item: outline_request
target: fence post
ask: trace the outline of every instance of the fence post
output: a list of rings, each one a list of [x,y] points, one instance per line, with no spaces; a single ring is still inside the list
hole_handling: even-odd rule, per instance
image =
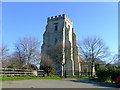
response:
[[[33,72],[33,75],[38,76],[37,70],[33,70],[32,74]]]
[[[60,77],[62,77],[62,70],[60,70]]]
[[[65,78],[67,78],[66,73],[66,69],[65,72]]]
[[[80,74],[79,70],[78,69],[78,79]]]
[[[13,68],[13,69],[14,77],[16,73],[15,72],[15,68]]]

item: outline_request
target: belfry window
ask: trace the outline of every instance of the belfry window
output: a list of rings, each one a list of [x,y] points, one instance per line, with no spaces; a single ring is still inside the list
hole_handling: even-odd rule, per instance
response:
[[[55,31],[57,31],[58,30],[58,26],[56,24],[55,26]]]

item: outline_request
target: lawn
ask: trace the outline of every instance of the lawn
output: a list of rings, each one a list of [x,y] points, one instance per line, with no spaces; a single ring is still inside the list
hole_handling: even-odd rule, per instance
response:
[[[1,80],[4,81],[14,80],[18,80],[31,79],[63,79],[61,77],[57,76],[48,76],[44,77],[40,76],[14,76],[10,77],[5,76],[1,77],[0,78],[0,82]]]
[[[14,76],[8,77],[6,76],[0,77],[0,81],[5,81],[14,80],[18,80],[31,79],[62,79],[65,77],[61,77],[54,75],[50,75],[52,76],[45,76],[47,77],[39,76]],[[94,79],[87,77],[89,76],[82,75],[78,77],[77,75],[75,76],[67,76],[67,78],[75,78],[79,80],[84,79],[92,79],[90,80],[97,82],[101,82],[95,77]],[[116,82],[112,82],[108,80],[105,82],[114,83]]]
[[[5,81],[14,80],[18,80],[31,79],[63,79],[65,77],[61,77],[54,75],[50,76],[45,76],[47,77],[39,76],[14,76],[8,77],[6,76],[0,77],[0,81]],[[89,77],[82,75],[83,76],[79,76],[80,77],[78,78],[78,76],[71,76],[67,76],[67,78],[71,78],[81,79],[89,79]]]

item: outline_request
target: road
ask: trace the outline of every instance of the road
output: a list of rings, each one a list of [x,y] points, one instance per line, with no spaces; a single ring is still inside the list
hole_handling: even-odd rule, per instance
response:
[[[58,80],[48,79],[37,79],[23,80],[9,81],[2,81],[2,88],[108,88],[106,86],[102,86],[94,83],[84,82],[82,82],[86,80],[84,80],[82,81],[74,79],[69,78],[67,79]]]

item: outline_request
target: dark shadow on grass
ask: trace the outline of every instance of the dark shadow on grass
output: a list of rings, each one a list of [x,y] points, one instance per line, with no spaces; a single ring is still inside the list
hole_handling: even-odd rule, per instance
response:
[[[118,87],[118,84],[114,83],[101,82],[96,82],[89,79],[84,79],[80,80],[68,80],[74,82],[79,82],[77,83],[81,82],[80,83],[93,84],[95,86],[107,87],[110,88],[120,88],[120,87]]]

